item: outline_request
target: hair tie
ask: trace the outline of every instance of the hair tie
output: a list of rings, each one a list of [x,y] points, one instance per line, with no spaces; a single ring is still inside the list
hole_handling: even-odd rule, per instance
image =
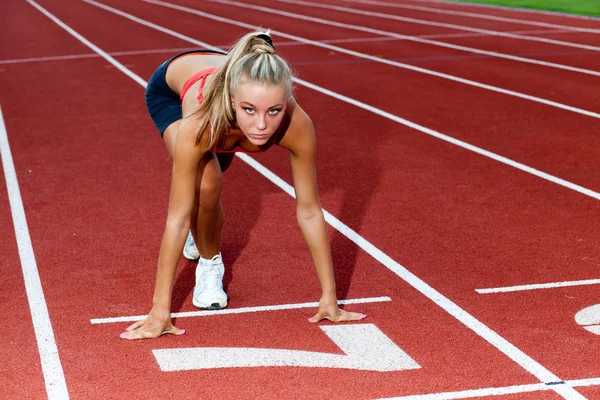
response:
[[[261,34],[263,33],[259,34],[256,37],[260,38],[267,42],[274,50],[275,48],[273,44],[272,40],[270,36],[266,34]]]

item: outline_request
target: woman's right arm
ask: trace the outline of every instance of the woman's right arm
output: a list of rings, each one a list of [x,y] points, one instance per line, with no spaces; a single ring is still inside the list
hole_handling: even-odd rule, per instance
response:
[[[121,338],[134,339],[155,338],[167,333],[176,334],[181,334],[185,332],[173,326],[171,322],[170,313],[173,285],[176,271],[189,229],[194,199],[199,162],[206,153],[202,142],[195,147],[196,133],[193,121],[183,120],[177,135],[173,160],[172,179],[167,220],[160,249],[153,302],[153,306],[147,318],[130,326],[125,333],[121,334]]]

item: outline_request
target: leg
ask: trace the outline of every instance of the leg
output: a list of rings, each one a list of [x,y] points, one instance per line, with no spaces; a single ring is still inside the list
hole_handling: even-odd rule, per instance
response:
[[[196,287],[194,291],[193,304],[197,307],[205,309],[221,309],[227,307],[228,299],[222,287],[222,281],[224,273],[224,267],[219,249],[220,249],[224,216],[220,198],[222,186],[222,172],[215,154],[209,153],[201,161],[199,168],[197,184],[199,195],[196,242],[200,251],[200,257],[196,273]]]
[[[184,256],[189,259],[199,259],[195,274],[195,285],[193,297],[194,306],[204,309],[222,309],[228,306],[228,298],[222,287],[222,281],[224,273],[224,267],[219,250],[221,243],[221,239],[224,216],[220,197],[222,185],[222,174],[221,165],[227,168],[231,162],[233,154],[223,160],[223,165],[214,153],[208,153],[200,162],[197,178],[195,204],[192,214],[192,222],[191,227],[193,240],[188,240],[184,249]],[[171,124],[164,132],[163,137],[172,159],[177,134],[181,120]],[[198,245],[200,252],[195,248],[194,241]]]
[[[199,168],[197,185],[199,194],[197,221],[197,237],[195,238],[202,257],[211,258],[219,253],[221,241],[224,218],[223,208],[220,199],[222,187],[222,174],[217,157],[213,153],[209,153],[201,162]]]
[[[196,242],[199,246],[199,252],[207,258],[210,258],[219,253],[222,235],[222,231],[224,220],[224,213],[222,204],[220,198],[222,187],[222,173],[229,168],[235,154],[216,154],[216,156],[209,159],[204,170],[205,178],[199,173],[198,192],[201,195],[197,198],[198,212],[192,217],[196,218],[197,224]]]

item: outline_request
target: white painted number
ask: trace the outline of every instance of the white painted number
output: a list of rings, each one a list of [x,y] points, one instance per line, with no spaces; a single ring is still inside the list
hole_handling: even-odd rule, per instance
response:
[[[321,329],[338,345],[345,355],[293,350],[254,348],[194,348],[162,349],[152,350],[162,371],[176,371],[217,368],[252,367],[281,367],[285,366],[306,367],[338,368],[377,371],[391,371],[408,370],[422,368],[416,362],[394,343],[380,330],[374,324],[351,324],[353,325],[322,326]]]
[[[587,330],[595,334],[600,335],[600,303],[586,308],[581,310],[575,315],[575,319],[578,324],[582,326]]]

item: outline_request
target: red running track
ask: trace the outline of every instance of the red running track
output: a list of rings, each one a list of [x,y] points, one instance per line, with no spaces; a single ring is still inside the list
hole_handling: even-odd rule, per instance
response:
[[[211,347],[271,348],[343,354],[319,327],[305,322],[313,309],[176,319],[189,334],[145,342],[129,342],[117,339],[126,323],[91,325],[91,318],[143,315],[149,308],[157,252],[166,213],[170,160],[145,111],[142,87],[100,58],[2,64],[0,99],[32,243],[70,398],[156,398],[167,394],[183,398],[300,398],[365,399],[539,384],[539,380],[331,227],[330,232],[340,299],[389,296],[393,301],[345,307],[367,313],[370,322],[420,365],[420,369],[386,372],[294,367],[233,368],[164,373],[159,369],[152,351],[158,348]],[[598,278],[597,200],[300,86],[296,93],[318,127],[319,183],[323,207],[391,257],[561,379],[569,381],[598,378],[598,337],[576,325],[574,314],[598,302],[596,285],[481,295],[478,288]],[[356,58],[308,46],[281,46],[281,53],[291,61],[300,78],[594,190],[597,165],[593,118],[377,63],[358,63]],[[238,159],[226,175],[224,200],[227,216],[223,253],[228,267],[225,283],[233,308],[317,301],[319,293],[311,262],[295,223],[293,200]],[[2,288],[3,322],[19,329],[8,329],[8,347],[1,352],[6,379],[0,389],[9,398],[40,398],[45,390],[13,229],[4,229]],[[108,52],[188,47],[189,43],[80,2],[43,1],[41,5],[100,48]],[[437,70],[544,97],[540,88],[566,78],[578,90],[557,89],[556,100],[570,105],[595,104],[589,77],[514,62],[510,79],[498,80],[495,73],[512,69],[507,60],[456,60],[434,62]],[[90,53],[89,49],[24,1],[2,6],[28,23],[6,25],[19,45],[3,48],[2,60]],[[208,43],[227,44],[244,30],[141,2],[105,3]],[[320,40],[366,37],[355,33],[213,4],[202,5],[207,12]],[[182,259],[176,280],[173,312],[192,311],[193,265]],[[410,53],[396,42],[381,42],[377,54],[385,58],[457,56],[456,52],[412,45]],[[146,80],[169,53],[121,56],[116,59]],[[275,150],[256,159],[290,183],[285,153]],[[505,399],[549,399],[562,397],[542,385],[530,393],[523,386]],[[2,185],[2,226],[12,226],[6,186]],[[599,389],[589,382],[575,390],[592,400]],[[357,43],[339,46],[369,53],[371,46]],[[540,77],[530,85],[520,72]],[[439,33],[422,29],[411,34]],[[334,12],[323,18],[343,18]],[[33,28],[40,40],[31,41]],[[363,18],[362,25],[378,23]]]

